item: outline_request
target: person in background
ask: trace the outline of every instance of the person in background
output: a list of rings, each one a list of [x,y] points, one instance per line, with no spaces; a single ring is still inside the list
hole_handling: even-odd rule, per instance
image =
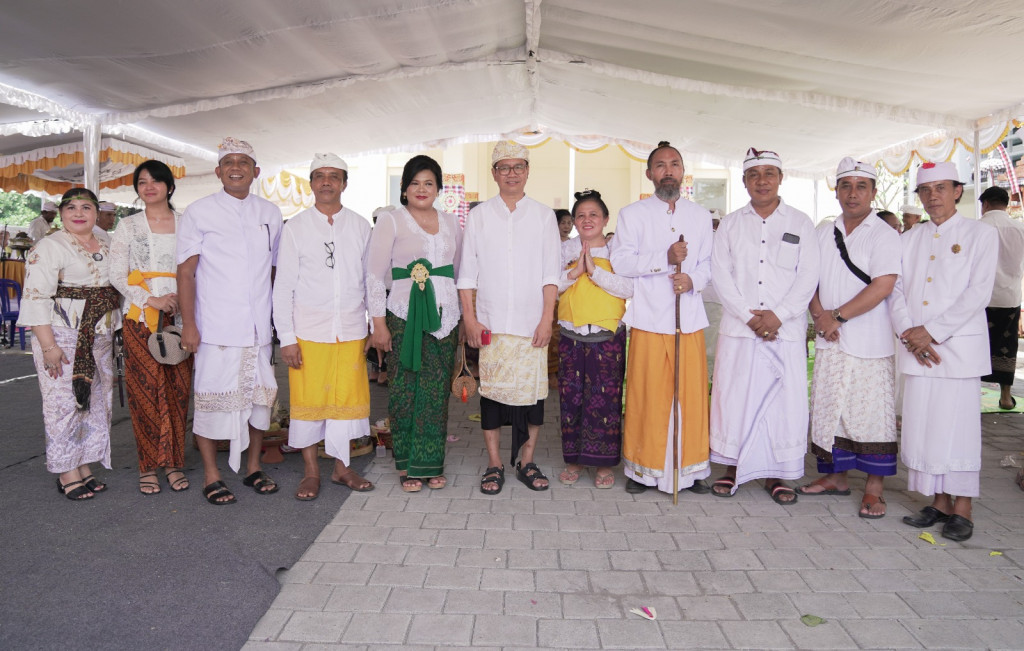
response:
[[[99,215],[97,219],[97,227],[106,232],[110,232],[114,230],[116,222],[116,211],[117,207],[113,202],[103,201],[100,204]]]
[[[574,221],[572,213],[564,208],[561,208],[554,211],[557,220],[559,233],[561,241],[564,242],[570,239],[573,227]]]
[[[191,484],[184,474],[186,423],[193,368],[192,355],[176,365],[161,364],[150,353],[148,339],[162,323],[180,326],[176,277],[176,234],[179,217],[170,201],[175,189],[173,173],[167,165],[157,160],[148,160],[138,166],[133,175],[133,185],[145,209],[121,220],[112,238],[110,272],[111,284],[124,296],[122,336],[125,354],[125,377],[133,432],[136,440],[139,465],[139,491],[146,496],[161,492],[157,470],[163,469],[170,489],[175,492],[187,490]]]
[[[393,437],[395,462],[404,492],[419,492],[425,483],[430,489],[443,489],[447,483],[444,470],[451,378],[457,344],[461,337],[459,299],[455,284],[462,244],[462,230],[455,215],[438,211],[434,206],[442,186],[443,175],[439,164],[427,155],[416,155],[406,163],[401,180],[401,208],[381,214],[373,231],[368,251],[366,277],[369,311],[373,324],[371,343],[382,355],[387,354],[390,376],[388,409]],[[390,294],[385,293],[385,279],[393,278]]]
[[[893,212],[886,210],[880,210],[876,212],[877,216],[883,220],[888,225],[899,233],[903,233],[903,227],[901,221]]]
[[[1012,219],[1006,211],[1009,205],[1009,194],[1001,187],[989,187],[979,197],[983,214],[980,221],[995,227],[999,238],[998,259],[992,296],[986,311],[992,372],[980,379],[985,382],[997,382],[1000,386],[999,408],[1006,410],[1016,408],[1016,399],[1010,394],[1016,369],[1022,293],[1021,288],[1024,275],[1024,224],[1019,220]]]
[[[98,462],[110,470],[110,434],[113,370],[113,333],[120,325],[120,296],[109,282],[109,248],[92,233],[99,207],[96,197],[89,189],[75,188],[63,194],[59,208],[64,229],[40,241],[29,252],[26,263],[26,276],[18,325],[32,328],[32,351],[42,398],[47,470],[57,474],[57,489],[70,500],[89,500],[108,487],[92,476],[89,464]]]
[[[569,486],[577,482],[585,466],[595,466],[594,486],[599,489],[610,489],[615,483],[614,469],[621,460],[622,391],[626,357],[626,333],[622,318],[625,312],[625,301],[633,295],[633,280],[614,274],[603,231],[609,220],[609,211],[599,192],[588,190],[575,193],[576,202],[572,210],[578,237],[563,242],[561,253],[563,270],[559,283],[558,321],[561,333],[558,351],[560,359],[558,381],[560,399],[562,451],[566,467],[559,477],[560,482]]]
[[[914,226],[921,222],[923,210],[909,201],[900,208],[903,215],[903,232],[907,232]]]
[[[57,215],[57,205],[51,201],[47,201],[43,203],[39,216],[28,225],[28,235],[34,243],[39,241],[57,227],[53,223]]]

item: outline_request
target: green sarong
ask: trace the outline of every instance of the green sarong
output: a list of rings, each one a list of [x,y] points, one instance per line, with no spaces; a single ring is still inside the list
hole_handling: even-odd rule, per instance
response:
[[[419,335],[436,331],[441,327],[440,314],[437,305],[431,276],[454,277],[453,264],[435,268],[425,257],[411,261],[406,267],[392,267],[392,279],[397,280],[409,278],[413,280],[410,290],[407,324],[408,331]],[[408,337],[402,344],[400,359],[403,367],[415,371],[421,371],[421,346],[422,336]]]

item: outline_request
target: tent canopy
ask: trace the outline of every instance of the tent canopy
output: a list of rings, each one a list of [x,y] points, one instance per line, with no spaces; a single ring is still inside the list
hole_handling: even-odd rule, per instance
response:
[[[559,137],[590,136],[643,148],[670,139],[691,160],[737,165],[748,146],[779,151],[790,174],[823,178],[844,155],[873,160],[960,137],[969,145],[979,127],[989,140],[1004,135],[1007,123],[1024,113],[1024,86],[1016,81],[1024,65],[1024,4],[1018,0],[950,0],[826,2],[819,0],[632,0],[290,0],[181,0],[171,3],[33,1],[5,6],[0,42],[0,154],[74,142],[85,124],[185,160],[189,176],[211,172],[217,142],[227,134],[252,141],[265,171],[306,163],[317,150],[346,154],[404,150],[536,130]]]

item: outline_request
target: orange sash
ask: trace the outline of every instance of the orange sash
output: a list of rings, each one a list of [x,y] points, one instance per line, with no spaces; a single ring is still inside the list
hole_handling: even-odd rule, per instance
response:
[[[155,332],[157,328],[158,316],[159,312],[156,308],[148,307],[141,308],[133,303],[130,307],[126,317],[137,322],[142,322],[139,316],[145,315],[145,323],[151,332]],[[177,275],[173,272],[143,272],[139,270],[132,270],[128,276],[127,281],[128,284],[138,286],[148,292],[152,293],[145,280],[158,277],[174,277]]]

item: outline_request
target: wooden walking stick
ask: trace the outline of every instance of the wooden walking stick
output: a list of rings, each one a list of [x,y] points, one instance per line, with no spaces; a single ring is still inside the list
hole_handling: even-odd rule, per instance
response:
[[[673,444],[673,504],[678,505],[678,482],[680,437],[681,433],[680,422],[681,408],[679,400],[679,374],[681,329],[680,318],[680,294],[675,293],[675,342],[674,387],[673,393],[672,416],[674,425]],[[681,273],[681,262],[676,265],[676,274]],[[686,242],[682,233],[679,237],[679,242]]]

